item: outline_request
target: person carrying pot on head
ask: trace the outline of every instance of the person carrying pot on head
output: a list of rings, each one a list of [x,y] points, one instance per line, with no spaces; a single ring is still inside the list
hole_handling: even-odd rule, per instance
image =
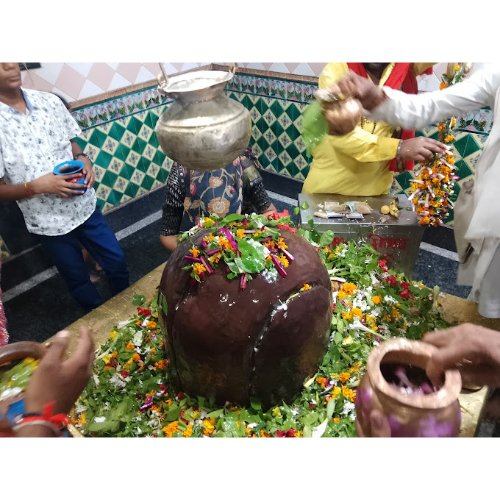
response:
[[[392,186],[394,174],[404,170],[413,170],[413,161],[422,161],[432,158],[433,154],[444,151],[444,146],[437,140],[415,136],[413,130],[402,130],[382,120],[375,120],[363,115],[354,130],[340,135],[330,135],[319,101],[315,101],[304,110],[302,125],[302,138],[313,159],[302,189],[304,193],[326,193],[353,196],[374,196],[387,194]],[[427,63],[328,63],[319,77],[319,89],[328,89],[350,71],[368,78],[375,85],[380,87],[384,85],[410,93],[417,93],[416,76],[432,66]]]
[[[167,180],[166,191],[161,227],[160,242],[168,250],[173,251],[177,245],[177,236],[180,231],[184,214],[189,227],[196,225],[201,217],[213,214],[223,217],[232,213],[258,213],[267,215],[276,211],[265,189],[262,177],[259,172],[260,164],[251,150],[247,149],[245,153],[223,168],[211,171],[200,171],[190,170],[174,162]]]
[[[129,286],[129,276],[123,252],[113,232],[96,206],[96,195],[93,187],[95,174],[90,160],[73,139],[82,132],[60,99],[52,94],[33,90],[23,89],[19,65],[15,63],[0,63],[0,200],[15,200],[20,208],[28,230],[39,238],[42,246],[52,259],[72,295],[86,312],[102,304],[103,300],[90,278],[81,249],[86,248],[102,267],[107,275],[112,293],[115,294]],[[83,189],[76,189],[73,181],[82,175],[54,175],[53,170],[56,165],[76,159],[84,162],[84,178]]]

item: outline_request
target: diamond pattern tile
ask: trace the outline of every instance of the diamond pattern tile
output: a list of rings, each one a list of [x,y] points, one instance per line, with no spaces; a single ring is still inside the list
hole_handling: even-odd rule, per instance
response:
[[[165,184],[172,161],[161,152],[154,130],[157,120],[168,104],[153,88],[137,92],[78,110],[75,115],[85,130],[79,141],[83,149],[94,160],[97,178],[96,186],[100,205],[105,211],[123,202],[145,194]],[[302,180],[307,176],[311,159],[306,155],[305,148],[300,136],[301,120],[303,109],[312,98],[316,86],[312,84],[248,75],[236,75],[226,90],[228,96],[242,103],[249,111],[252,118],[252,133],[250,144],[266,171]],[[457,130],[454,151],[461,181],[474,174],[476,163],[487,135],[485,131],[489,122],[488,111],[483,111],[459,122],[475,130]],[[393,187],[394,192],[409,192],[412,173],[406,172],[398,176]],[[430,127],[419,134],[437,138],[437,128]],[[135,72],[135,68],[129,67],[125,71]]]

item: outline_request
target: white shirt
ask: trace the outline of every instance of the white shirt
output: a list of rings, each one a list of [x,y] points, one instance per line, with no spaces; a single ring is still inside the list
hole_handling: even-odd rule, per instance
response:
[[[500,256],[496,256],[500,250],[500,65],[486,64],[474,70],[467,79],[443,90],[412,96],[387,88],[383,89],[389,98],[369,114],[370,119],[381,120],[408,128],[420,129],[430,124],[438,122],[457,114],[477,110],[488,105],[493,111],[493,125],[476,166],[471,208],[459,218],[455,213],[455,238],[460,233],[462,249],[469,243],[475,251],[466,264],[460,264],[459,273],[459,283],[472,286],[470,298],[479,302],[479,313],[488,317],[500,317]],[[464,189],[460,194],[456,202],[457,206],[467,194]]]
[[[493,125],[476,166],[473,216],[466,230],[467,241],[480,240],[490,237],[500,238],[500,85],[500,65],[486,64],[475,71],[464,81],[442,90],[418,95],[410,95],[384,87],[384,91],[389,98],[369,114],[371,119],[382,120],[408,128],[421,129],[426,126],[457,114],[477,110],[488,105],[493,111]]]
[[[81,134],[81,129],[58,97],[50,93],[22,89],[27,107],[26,114],[0,102],[0,177],[7,184],[24,184],[52,171],[57,164],[73,159],[73,155],[70,140]],[[96,196],[93,188],[87,190],[84,194],[66,198],[51,194],[38,195],[17,201],[25,220],[28,231],[32,233],[49,236],[63,235],[68,233],[80,225],[92,215],[96,206]]]

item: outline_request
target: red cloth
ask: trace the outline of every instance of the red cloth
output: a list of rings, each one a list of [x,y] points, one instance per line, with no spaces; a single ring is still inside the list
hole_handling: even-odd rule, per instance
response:
[[[396,63],[390,75],[384,85],[394,89],[403,91],[410,94],[416,94],[418,91],[418,87],[416,77],[411,68],[411,63]],[[363,63],[347,63],[348,67],[357,74],[363,77],[368,78],[366,70]],[[402,129],[401,136],[401,140],[407,140],[415,137],[415,134],[413,130]],[[398,172],[397,160],[395,158],[389,162],[389,170],[396,172]],[[414,168],[414,161],[404,161],[404,169],[410,171]],[[430,70],[432,73],[432,68],[429,68],[425,73]]]

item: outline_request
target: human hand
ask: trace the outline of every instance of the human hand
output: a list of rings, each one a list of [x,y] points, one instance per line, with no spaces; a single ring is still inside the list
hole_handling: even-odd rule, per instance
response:
[[[418,137],[402,141],[399,151],[398,159],[405,161],[411,161],[424,162],[432,159],[435,154],[444,154],[449,148],[444,144],[434,139],[423,137]]]
[[[427,333],[422,340],[439,348],[429,361],[425,371],[434,383],[441,378],[444,371],[450,369],[459,369],[464,385],[488,385],[494,387],[500,387],[500,332],[469,323],[465,323],[458,326],[434,332]]]
[[[52,194],[57,195],[63,198],[68,198],[82,193],[75,189],[75,184],[71,181],[81,177],[81,173],[65,175],[56,175],[52,173],[48,173],[37,178],[30,182],[31,189],[34,194]]]
[[[85,180],[84,184],[87,188],[88,189],[92,188],[96,178],[95,172],[93,168],[92,164],[89,158],[85,157],[84,158],[84,166],[83,173],[85,176]]]
[[[336,84],[340,92],[345,98],[352,97],[358,99],[361,103],[364,109],[370,111],[377,106],[382,103],[386,96],[382,89],[373,83],[370,79],[362,77],[351,71],[345,75]]]
[[[63,357],[68,344],[69,332],[63,330],[57,334],[30,380],[26,389],[24,400],[26,413],[42,413],[44,406],[48,403],[55,401],[54,413],[68,413],[76,400],[85,387],[91,375],[94,356],[94,343],[89,330],[81,327],[79,340],[75,352],[65,361]]]

